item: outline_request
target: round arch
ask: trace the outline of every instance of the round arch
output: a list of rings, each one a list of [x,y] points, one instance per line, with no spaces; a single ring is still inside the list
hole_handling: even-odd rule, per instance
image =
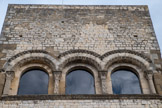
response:
[[[7,72],[12,72],[12,75],[7,75],[6,81],[4,89],[5,92],[2,94],[7,95],[16,95],[18,90],[19,84],[20,79],[22,74],[28,70],[33,69],[40,69],[44,71],[48,74],[49,78],[48,93],[49,94],[53,94],[54,90],[54,84],[53,80],[54,80],[52,72],[56,70],[56,66],[57,60],[48,54],[43,52],[43,53],[39,51],[31,51],[27,52],[26,50],[26,52],[18,54],[7,61],[7,62],[4,66],[4,68],[6,72],[6,74],[11,74]]]
[[[126,70],[130,70],[132,72],[136,75],[137,75],[137,76],[139,80],[142,93],[143,94],[149,94],[151,93],[150,86],[146,78],[145,77],[145,73],[138,67],[132,64],[124,63],[117,63],[119,64],[114,64],[110,66],[112,67],[109,67],[107,77],[108,92],[109,94],[113,94],[112,88],[111,75],[112,73],[118,70],[122,70],[122,69]]]
[[[68,65],[75,63],[83,63],[83,64],[85,63],[91,65],[97,69],[97,70],[101,70],[102,62],[101,58],[100,60],[100,55],[91,51],[83,50],[71,50],[60,54],[59,57],[60,64],[59,66],[59,70],[61,70]]]
[[[41,68],[41,67],[34,66],[32,67],[33,66],[29,67],[30,68],[26,70],[26,68],[23,73],[20,77],[19,81],[19,85],[17,93],[17,95],[30,95],[39,94],[37,95],[42,94],[48,94],[50,92],[49,89],[50,85],[49,87],[49,79],[52,79],[50,78],[49,77],[48,71],[47,73],[46,70]]]
[[[12,57],[4,64],[3,69],[6,71],[13,71],[14,69],[17,65],[18,64],[23,64],[23,62],[28,62],[33,61],[38,62],[36,61],[40,62],[39,61],[50,64],[50,67],[54,70],[58,69],[57,68],[57,67],[56,63],[59,62],[47,52],[40,50],[28,50],[30,51],[26,51],[19,53]]]
[[[152,61],[146,59],[141,56],[136,55],[131,53],[125,52],[119,52],[121,53],[115,52],[117,53],[111,54],[103,59],[104,67],[103,65],[103,70],[107,70],[111,65],[119,63],[127,63],[132,64],[139,67],[145,71],[146,70],[151,70],[152,66]]]
[[[94,79],[95,86],[95,90],[96,94],[101,94],[101,86],[99,82],[98,73],[98,71],[92,66],[88,64],[79,63],[76,63],[68,65],[64,68],[63,68],[61,77],[60,84],[61,85],[60,88],[60,92],[61,94],[65,94],[65,87],[66,81],[66,77],[68,73],[74,70],[80,70],[81,69],[86,70],[93,75]]]

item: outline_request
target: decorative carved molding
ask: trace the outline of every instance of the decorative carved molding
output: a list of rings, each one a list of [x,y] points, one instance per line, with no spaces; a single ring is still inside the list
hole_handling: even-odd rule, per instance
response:
[[[96,57],[98,57],[102,56],[92,51],[91,51],[80,49],[76,50],[70,50],[62,53],[57,57],[60,58],[67,55],[75,53],[84,53],[92,55]]]
[[[150,63],[152,63],[151,59],[145,55],[141,53],[135,51],[123,49],[124,50],[116,50],[108,52],[102,55],[101,59],[102,59],[110,55],[117,53],[127,53],[136,55],[141,57]]]
[[[75,57],[71,57],[66,60],[61,64],[61,68],[62,68],[68,65],[77,63],[81,63],[88,64],[93,66],[99,70],[101,70],[101,67],[99,63],[97,63],[94,59],[87,57],[81,56],[77,56]]]
[[[29,57],[22,60],[17,63],[18,66],[21,67],[26,63],[30,64],[31,63],[39,63],[37,64],[41,63],[39,64],[44,64],[51,67],[52,70],[55,70],[55,65],[48,59],[44,57],[38,57],[40,56],[36,57]]]
[[[139,67],[144,70],[146,70],[146,68],[145,64],[144,64],[140,61],[136,59],[129,57],[116,57],[110,60],[108,61],[110,62],[106,62],[108,63],[104,66],[106,66],[104,70],[107,70],[108,67],[114,64],[123,63],[133,64]]]
[[[15,59],[26,54],[35,53],[41,53],[48,54],[48,52],[43,50],[28,50],[17,54],[9,59],[8,62],[10,62]]]
[[[61,74],[63,72],[59,71],[53,71],[54,79],[60,80]]]
[[[107,75],[107,71],[99,71],[99,77],[104,78],[106,78]]]
[[[6,77],[11,77],[11,81],[15,76],[15,72],[13,71],[6,71]]]
[[[152,63],[151,59],[145,55],[141,53],[129,50],[116,50],[108,52],[102,55],[100,55],[94,52],[86,50],[79,49],[77,50],[70,50],[62,53],[57,57],[59,58],[63,57],[67,55],[81,53],[85,54],[89,54],[100,59],[101,60],[102,60],[106,57],[114,54],[126,53],[136,55],[142,58],[147,61],[147,62]],[[96,60],[96,59],[84,56],[80,56],[76,55],[76,57],[67,58],[67,60],[60,65],[59,69],[64,68],[62,67],[68,63],[69,64],[71,62],[76,62],[87,63],[85,64],[90,63],[88,64],[93,65],[99,70],[101,70],[101,66],[100,65]],[[7,63],[9,64],[11,61],[26,54],[37,53],[42,53],[46,55],[48,54],[48,55],[50,54],[46,51],[42,50],[29,50],[27,51],[22,52],[18,54],[17,54],[9,59]],[[145,66],[139,61],[130,57],[122,57],[120,61],[115,61],[118,62],[128,62],[128,61],[132,63],[136,61],[142,65],[141,67]],[[34,61],[34,59],[38,60],[41,58],[34,57],[36,58],[32,58]],[[114,61],[115,60],[112,60],[108,62],[110,63],[112,61]],[[48,60],[46,61],[49,63],[51,63]],[[21,64],[24,61],[20,61]],[[133,60],[130,60],[131,59]]]
[[[60,58],[67,55],[75,53],[84,53],[92,55],[101,59],[101,60],[106,57],[113,54],[120,53],[128,53],[136,55],[141,57],[146,60],[150,63],[152,62],[150,58],[146,56],[145,55],[135,51],[129,50],[116,50],[108,52],[102,55],[95,53],[96,52],[85,50],[80,49],[76,50],[70,50],[62,53],[57,57]],[[28,50],[17,54],[9,59],[8,62],[10,62],[15,59],[26,54],[35,53],[42,53],[50,55],[49,54],[47,51],[43,50]]]
[[[92,51],[91,51],[80,49],[76,50],[70,50],[62,53],[57,57],[60,58],[67,55],[75,53],[84,53],[92,55],[101,59],[102,60],[106,57],[110,55],[112,55],[118,53],[127,53],[136,55],[141,57],[150,63],[152,63],[152,60],[147,56],[141,53],[135,51],[123,49],[124,50],[116,50],[110,51],[102,55],[96,53]]]
[[[51,60],[52,58],[49,53],[43,50],[27,50],[29,51],[25,51],[17,54],[9,59],[6,63],[4,67],[5,71],[6,69],[10,71],[11,69],[12,67],[12,70],[15,66],[19,66],[20,67],[27,64],[33,63],[44,64],[48,66],[53,70],[56,70],[56,67],[54,61]],[[29,57],[24,55],[28,54],[30,55]],[[31,55],[34,54],[34,56]],[[19,61],[16,60],[18,59]]]

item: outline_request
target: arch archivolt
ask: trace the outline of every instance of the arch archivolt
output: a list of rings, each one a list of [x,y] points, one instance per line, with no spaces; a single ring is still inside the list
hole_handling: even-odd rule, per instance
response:
[[[133,54],[125,53],[115,53],[117,54],[113,54],[108,56],[103,59],[103,61],[104,65],[103,70],[107,70],[109,67],[110,66],[113,64],[118,63],[129,63],[137,66],[145,70],[150,70],[151,64],[152,63],[139,56]]]
[[[39,53],[32,52],[30,53],[22,54],[24,55],[16,54],[18,55],[16,56],[14,56],[7,61],[4,66],[4,70],[7,71],[11,71],[17,66],[19,66],[16,64],[22,64],[24,62],[28,62],[32,61],[39,62],[39,61],[43,63],[45,63],[49,65],[51,65],[51,67],[53,70],[57,69],[57,63],[58,63],[56,59],[48,54],[42,53],[41,52]],[[19,55],[21,56],[17,56]]]
[[[33,69],[38,69],[42,70],[47,73],[49,77],[48,90],[48,94],[53,94],[54,90],[54,82],[53,71],[56,71],[56,64],[55,64],[57,60],[48,54],[47,53],[43,53],[39,51],[40,52],[33,52],[29,51],[31,52],[18,54],[9,59],[7,63],[4,65],[4,69],[6,72],[6,81],[3,94],[6,95],[17,95],[19,84],[20,79],[24,72],[26,72]]]
[[[53,94],[54,89],[53,85],[54,87],[53,83],[54,85],[53,78],[52,69],[46,65],[44,64],[40,64],[30,63],[32,64],[28,64],[23,66],[18,69],[15,70],[14,76],[11,82],[10,91],[9,90],[9,95],[17,95],[19,85],[21,77],[24,73],[30,70],[35,69],[42,70],[47,73],[49,77],[48,90],[48,94]]]
[[[75,53],[73,55],[73,53],[69,55],[67,55],[65,56],[60,58],[60,61],[59,70],[61,70],[68,65],[78,63],[88,64],[94,66],[97,70],[101,70],[102,64],[102,62],[99,58],[89,54]]]
[[[12,57],[5,63],[4,67],[3,67],[7,75],[6,80],[4,91],[4,95],[10,94],[11,95],[16,95],[17,93],[20,78],[23,73],[24,72],[31,68],[34,69],[34,68],[38,68],[43,70],[49,74],[49,86],[50,84],[49,90],[49,94],[50,94],[54,93],[55,85],[60,89],[56,91],[59,93],[64,94],[65,92],[65,81],[67,73],[72,69],[76,68],[77,69],[86,69],[92,73],[94,77],[95,81],[95,84],[96,94],[101,94],[102,90],[101,83],[103,87],[109,86],[107,88],[107,93],[112,94],[112,88],[110,75],[114,68],[126,66],[130,68],[136,70],[132,72],[136,72],[139,77],[143,93],[146,94],[150,93],[150,89],[148,89],[148,82],[145,77],[148,73],[147,72],[153,69],[152,66],[152,61],[146,56],[137,52],[125,50],[117,50],[108,52],[103,55],[100,55],[91,51],[81,50],[73,50],[65,52],[61,54],[57,57],[54,57],[49,54],[45,51],[35,50],[33,51],[26,51],[18,54]],[[55,74],[58,73],[59,78],[54,78],[54,74]],[[107,83],[106,85],[103,81],[106,76]],[[102,71],[106,73],[107,72],[109,73],[107,74],[100,75]],[[58,80],[56,81],[52,81],[56,79]],[[53,84],[56,83],[57,82],[57,84]]]
[[[88,64],[78,63],[74,64],[72,64],[65,67],[62,71],[60,82],[60,92],[61,94],[65,94],[66,82],[66,77],[68,73],[74,70],[85,70],[89,72],[93,75],[95,84],[95,90],[96,94],[101,94],[101,87],[99,78],[98,71],[92,66]]]

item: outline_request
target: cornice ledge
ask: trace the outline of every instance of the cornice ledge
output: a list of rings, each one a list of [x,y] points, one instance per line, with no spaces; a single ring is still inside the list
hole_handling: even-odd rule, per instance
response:
[[[111,94],[105,95],[105,94],[103,95],[24,95],[20,96],[22,95],[8,96],[2,96],[2,98],[0,100],[3,101],[12,101],[21,100],[19,101],[26,100],[102,100],[100,99],[104,100],[119,99],[137,99],[152,100],[152,99],[157,100],[162,100],[162,96],[154,94],[143,94],[139,95],[141,94],[131,95],[115,95]]]

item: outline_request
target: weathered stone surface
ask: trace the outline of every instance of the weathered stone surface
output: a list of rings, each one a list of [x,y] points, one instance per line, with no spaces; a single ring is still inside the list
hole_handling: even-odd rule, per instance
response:
[[[106,96],[101,95],[97,96],[92,95],[88,97],[89,96],[83,95],[77,96],[64,95],[66,96],[60,95],[56,95],[54,96],[19,96],[15,97],[13,96],[9,98],[10,97],[4,97],[0,103],[0,107],[3,108],[7,107],[11,108],[20,107],[27,108],[31,107],[36,108],[42,107],[53,108],[73,108],[71,107],[80,108],[121,108],[161,108],[162,105],[160,99],[159,101],[160,96],[148,95],[142,96],[118,96],[112,95],[114,96],[108,95],[104,95]]]
[[[4,86],[5,80],[5,73],[0,73],[0,98],[1,98]]]
[[[50,47],[55,51],[61,53],[73,49],[83,49],[95,52],[99,54],[103,54],[109,51],[121,49],[125,49],[132,50],[140,52],[144,52],[146,54],[150,53],[150,50],[159,50],[159,48],[154,32],[147,6],[57,6],[43,5],[45,6],[37,5],[9,5],[6,18],[4,24],[2,34],[5,38],[0,39],[3,44],[17,44],[16,50],[12,50],[13,55],[17,53],[27,50],[33,50],[37,49],[42,50],[46,50]],[[7,57],[11,57],[12,55],[9,55],[6,51]]]
[[[16,48],[16,44],[0,44],[0,69],[2,69],[4,64],[8,58],[7,59],[6,55],[13,55],[13,50],[17,49]],[[1,36],[0,38],[1,40]]]
[[[5,75],[0,73],[0,92],[3,91],[3,96],[0,102],[0,108],[11,108],[20,107],[27,108],[32,107],[36,108],[38,107],[72,108],[120,108],[162,108],[161,100],[161,96],[157,95],[124,95],[126,96],[118,95],[113,95],[112,88],[111,77],[112,72],[117,69],[129,69],[133,72],[136,73],[139,78],[142,92],[144,94],[162,94],[161,86],[162,82],[161,72],[162,70],[162,61],[160,55],[160,49],[155,34],[147,6],[68,6],[46,5],[9,5],[3,27],[2,33],[0,39],[0,70],[6,74],[6,82],[4,85]],[[9,96],[12,95],[17,95],[17,92],[21,76],[26,70],[35,68],[37,67],[44,70],[48,73],[50,80],[49,79],[48,95],[40,96]],[[66,82],[66,74],[73,69],[89,69],[94,76],[96,95],[59,95],[61,94],[65,94]],[[155,88],[156,86],[157,93],[156,93]],[[56,95],[50,95],[52,94],[58,94]],[[107,94],[112,94],[112,95],[105,95]],[[153,76],[154,78],[154,84],[153,81]],[[154,73],[159,73],[158,75]]]
[[[162,95],[162,74],[156,73],[158,74],[154,74],[154,78],[153,76],[154,80],[156,89],[158,93],[158,94]]]

